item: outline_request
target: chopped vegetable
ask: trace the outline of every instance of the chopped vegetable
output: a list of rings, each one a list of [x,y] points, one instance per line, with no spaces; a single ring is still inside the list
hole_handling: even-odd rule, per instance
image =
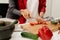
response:
[[[52,20],[51,23],[56,25],[58,22],[57,20]]]
[[[22,32],[21,35],[23,37],[33,39],[39,38],[37,37],[39,36],[31,33],[26,32]]]
[[[36,25],[38,25],[38,22],[36,21],[33,23]]]
[[[34,26],[35,23],[34,22],[30,22],[30,25],[33,26]]]
[[[38,22],[38,24],[42,24],[42,22]]]
[[[42,24],[47,24],[46,20],[45,22],[44,20]]]

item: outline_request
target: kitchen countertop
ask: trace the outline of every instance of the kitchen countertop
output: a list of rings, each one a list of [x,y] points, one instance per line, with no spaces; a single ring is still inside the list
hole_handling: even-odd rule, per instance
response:
[[[30,39],[24,38],[21,36],[21,32],[13,32],[12,37],[10,40],[32,40]],[[57,31],[53,33],[54,37],[53,35],[52,40],[60,40],[60,35],[58,35],[58,31]]]
[[[21,29],[19,24],[16,24],[15,27],[15,29],[10,40],[30,40],[32,39],[23,38],[21,35]],[[60,34],[58,34],[58,32],[59,30],[55,32],[53,32],[53,35],[52,40],[60,40]],[[3,18],[4,19],[0,19],[1,20],[3,20],[8,21],[6,20],[11,21],[11,19]],[[12,22],[14,21],[13,19]]]
[[[22,32],[13,32],[12,37],[10,40],[30,40],[32,39],[23,38],[20,33]]]
[[[17,32],[13,32],[12,37],[10,40],[32,40],[30,39],[24,38],[21,36],[21,32]],[[53,32],[53,35],[52,40],[60,40],[60,34],[58,34],[58,32],[59,30],[55,32]],[[19,24],[18,27],[16,24],[15,31],[20,31],[18,30],[22,31],[19,29],[21,29]],[[40,39],[39,38],[39,40],[40,40]]]

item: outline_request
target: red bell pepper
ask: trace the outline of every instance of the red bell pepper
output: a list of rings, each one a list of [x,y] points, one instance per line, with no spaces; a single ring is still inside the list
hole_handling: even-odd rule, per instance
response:
[[[40,30],[39,28],[38,34],[39,38],[40,36],[42,40],[51,40],[51,39],[53,35],[51,31],[47,26],[43,26]]]
[[[44,29],[39,29],[38,34],[38,35],[42,40],[46,40],[45,37],[43,30]]]

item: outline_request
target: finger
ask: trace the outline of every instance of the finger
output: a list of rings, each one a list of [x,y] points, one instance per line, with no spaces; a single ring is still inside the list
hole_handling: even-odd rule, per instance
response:
[[[42,22],[42,20],[39,16],[36,20],[39,22]]]
[[[26,19],[30,18],[25,14],[23,15],[25,19]]]
[[[29,18],[32,18],[32,15],[30,14],[28,14]]]
[[[28,18],[30,18],[30,14],[26,11],[25,17],[26,16]]]

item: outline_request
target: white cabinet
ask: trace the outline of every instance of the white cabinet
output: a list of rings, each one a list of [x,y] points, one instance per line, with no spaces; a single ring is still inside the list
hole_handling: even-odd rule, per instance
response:
[[[0,3],[10,3],[8,1],[10,0],[0,0]]]

